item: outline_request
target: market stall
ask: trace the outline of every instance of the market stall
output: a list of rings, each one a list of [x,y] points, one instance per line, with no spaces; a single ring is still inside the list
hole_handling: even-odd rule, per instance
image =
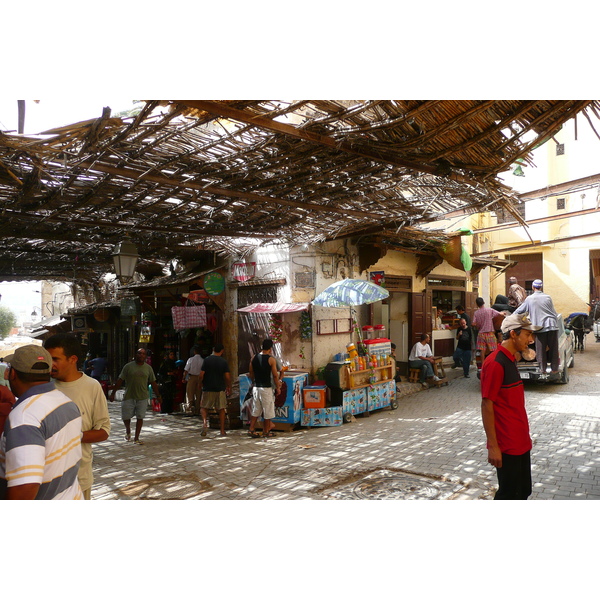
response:
[[[346,359],[329,363],[325,370],[325,381],[328,391],[328,406],[324,408],[327,412],[316,415],[313,409],[304,409],[302,416],[301,425],[314,425],[314,417],[328,416],[341,422],[349,422],[354,415],[367,414],[374,410],[389,407],[396,408],[395,365],[391,352],[391,341],[386,338],[365,339],[359,343],[359,350],[352,343],[347,346],[348,354]]]
[[[301,424],[308,426],[329,426],[340,425],[351,420],[352,416],[389,406],[396,407],[395,388],[395,362],[391,354],[391,341],[384,337],[385,329],[381,326],[376,327],[367,327],[363,336],[361,329],[356,329],[358,340],[356,344],[351,341],[340,355],[341,360],[330,362],[325,369],[326,394],[323,406],[302,409]],[[352,307],[381,300],[389,296],[387,290],[369,281],[346,279],[326,288],[313,302],[313,304],[334,308],[349,307],[352,315]]]
[[[289,369],[289,362],[284,360],[274,350],[273,355],[276,360],[282,383],[280,391],[275,398],[275,417],[272,421],[274,430],[289,430],[300,424],[303,405],[303,391],[309,382],[309,371],[302,369]],[[238,312],[245,313],[279,315],[304,311],[309,307],[309,303],[257,303],[238,309]],[[240,417],[245,424],[250,420],[251,386],[251,380],[247,373],[239,374],[240,404]],[[260,420],[256,427],[261,428]]]

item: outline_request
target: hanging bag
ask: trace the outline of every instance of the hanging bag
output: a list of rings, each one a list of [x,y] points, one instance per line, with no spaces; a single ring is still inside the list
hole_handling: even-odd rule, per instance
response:
[[[187,304],[186,306],[173,306],[171,310],[174,330],[178,331],[192,328],[205,327],[207,323],[206,316],[206,309],[204,305]]]

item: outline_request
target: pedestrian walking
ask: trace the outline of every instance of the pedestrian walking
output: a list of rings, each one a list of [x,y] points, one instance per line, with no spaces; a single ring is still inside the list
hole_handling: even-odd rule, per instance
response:
[[[82,454],[81,445],[82,417],[76,404],[57,388],[51,380],[52,358],[46,349],[36,345],[24,345],[5,359],[10,366],[6,373],[12,391],[18,399],[9,415],[0,439],[0,497],[12,500],[39,499],[84,499],[77,477]]]
[[[464,378],[469,378],[469,372],[472,355],[472,334],[465,318],[460,318],[459,327],[456,334],[457,346],[453,355],[454,364],[452,368],[463,367]]]
[[[256,438],[261,436],[254,430],[259,417],[263,415],[263,437],[275,437],[276,435],[272,430],[272,420],[275,416],[275,397],[272,382],[274,382],[277,394],[281,387],[276,361],[272,354],[273,340],[265,339],[262,344],[262,349],[260,353],[255,355],[250,362],[249,376],[254,386],[253,391],[253,399],[249,429],[250,437]]]
[[[551,377],[558,378],[559,359],[558,320],[558,316],[550,296],[542,291],[543,283],[539,278],[532,282],[533,293],[514,311],[518,314],[528,313],[532,323],[539,328],[535,337],[536,359],[545,373],[549,361],[551,370]]]
[[[141,348],[136,351],[135,359],[124,366],[111,393],[109,400],[114,401],[117,390],[125,383],[125,390],[121,406],[122,418],[126,430],[125,441],[131,441],[131,420],[135,415],[136,421],[134,444],[143,444],[140,435],[149,400],[149,385],[151,385],[158,400],[162,401],[161,396],[152,367],[146,363],[147,351]]]
[[[52,366],[51,375],[57,388],[73,401],[79,408],[82,418],[82,436],[81,440],[82,458],[79,467],[78,478],[84,499],[90,500],[93,481],[93,453],[92,444],[104,441],[110,436],[110,419],[105,395],[101,385],[97,380],[78,370],[78,364],[81,359],[83,351],[79,340],[75,335],[63,333],[51,336],[44,343],[44,347],[52,357]]]
[[[231,379],[229,367],[227,361],[223,358],[224,348],[223,344],[216,344],[213,349],[213,353],[204,359],[199,377],[202,388],[202,393],[200,407],[201,414],[203,421],[202,436],[207,435],[208,425],[208,411],[212,409],[218,410],[221,437],[226,435],[225,425],[227,402],[227,396],[231,394]]]
[[[100,355],[91,359],[88,364],[91,369],[90,376],[98,381],[101,381],[102,376],[105,372],[108,362],[107,358],[102,355]]]
[[[174,403],[176,392],[176,381],[177,373],[176,356],[174,351],[168,351],[165,355],[159,369],[157,378],[159,382],[162,396],[161,414],[171,414],[174,409]]]
[[[498,316],[505,316],[499,312],[492,308],[486,308],[484,298],[478,297],[475,302],[479,308],[475,310],[472,322],[472,326],[478,329],[477,336],[476,348],[480,355],[482,363],[487,354],[494,352],[497,348],[497,344],[498,340],[495,331],[493,319]]]
[[[186,391],[186,403],[184,407],[184,412],[190,414],[199,415],[199,410],[200,398],[202,389],[199,378],[203,362],[203,359],[200,353],[201,351],[199,346],[195,346],[193,350],[195,354],[187,360],[184,370],[184,378],[187,382]]]
[[[482,420],[487,440],[488,462],[497,469],[499,488],[495,495],[494,500],[526,500],[532,492],[531,465],[530,454],[532,446],[525,404],[524,387],[517,368],[515,356],[517,352],[523,352],[532,340],[534,331],[540,329],[532,324],[527,314],[513,314],[505,318],[501,327],[503,341],[497,349],[486,358],[481,371]]]

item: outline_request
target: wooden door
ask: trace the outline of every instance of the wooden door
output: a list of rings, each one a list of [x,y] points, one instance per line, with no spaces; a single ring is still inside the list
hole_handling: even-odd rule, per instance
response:
[[[432,292],[429,290],[423,293],[411,293],[411,303],[410,320],[411,328],[410,337],[411,341],[410,348],[419,340],[422,333],[427,333],[431,336],[432,326]]]
[[[475,301],[477,297],[477,292],[465,292],[465,311],[469,316],[472,322],[474,312],[477,308]]]

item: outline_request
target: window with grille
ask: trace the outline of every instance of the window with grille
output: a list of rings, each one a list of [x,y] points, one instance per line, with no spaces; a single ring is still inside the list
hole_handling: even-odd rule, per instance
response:
[[[388,291],[412,291],[412,281],[411,277],[396,276],[385,274],[385,286]]]
[[[258,303],[275,303],[278,301],[277,286],[256,286],[254,287],[246,287],[238,289],[238,306],[243,307]]]
[[[557,201],[557,210],[564,210],[566,206],[565,199],[566,198],[558,198]]]
[[[565,153],[565,148],[564,144],[557,144],[556,147],[556,154],[557,156],[566,154]]]
[[[315,272],[313,271],[311,272],[298,272],[294,274],[294,288],[315,288]]]
[[[510,212],[500,209],[495,211],[497,219],[498,224],[510,222],[514,222],[516,220],[514,216]],[[517,213],[525,220],[525,202],[520,204],[515,204],[514,207]]]

